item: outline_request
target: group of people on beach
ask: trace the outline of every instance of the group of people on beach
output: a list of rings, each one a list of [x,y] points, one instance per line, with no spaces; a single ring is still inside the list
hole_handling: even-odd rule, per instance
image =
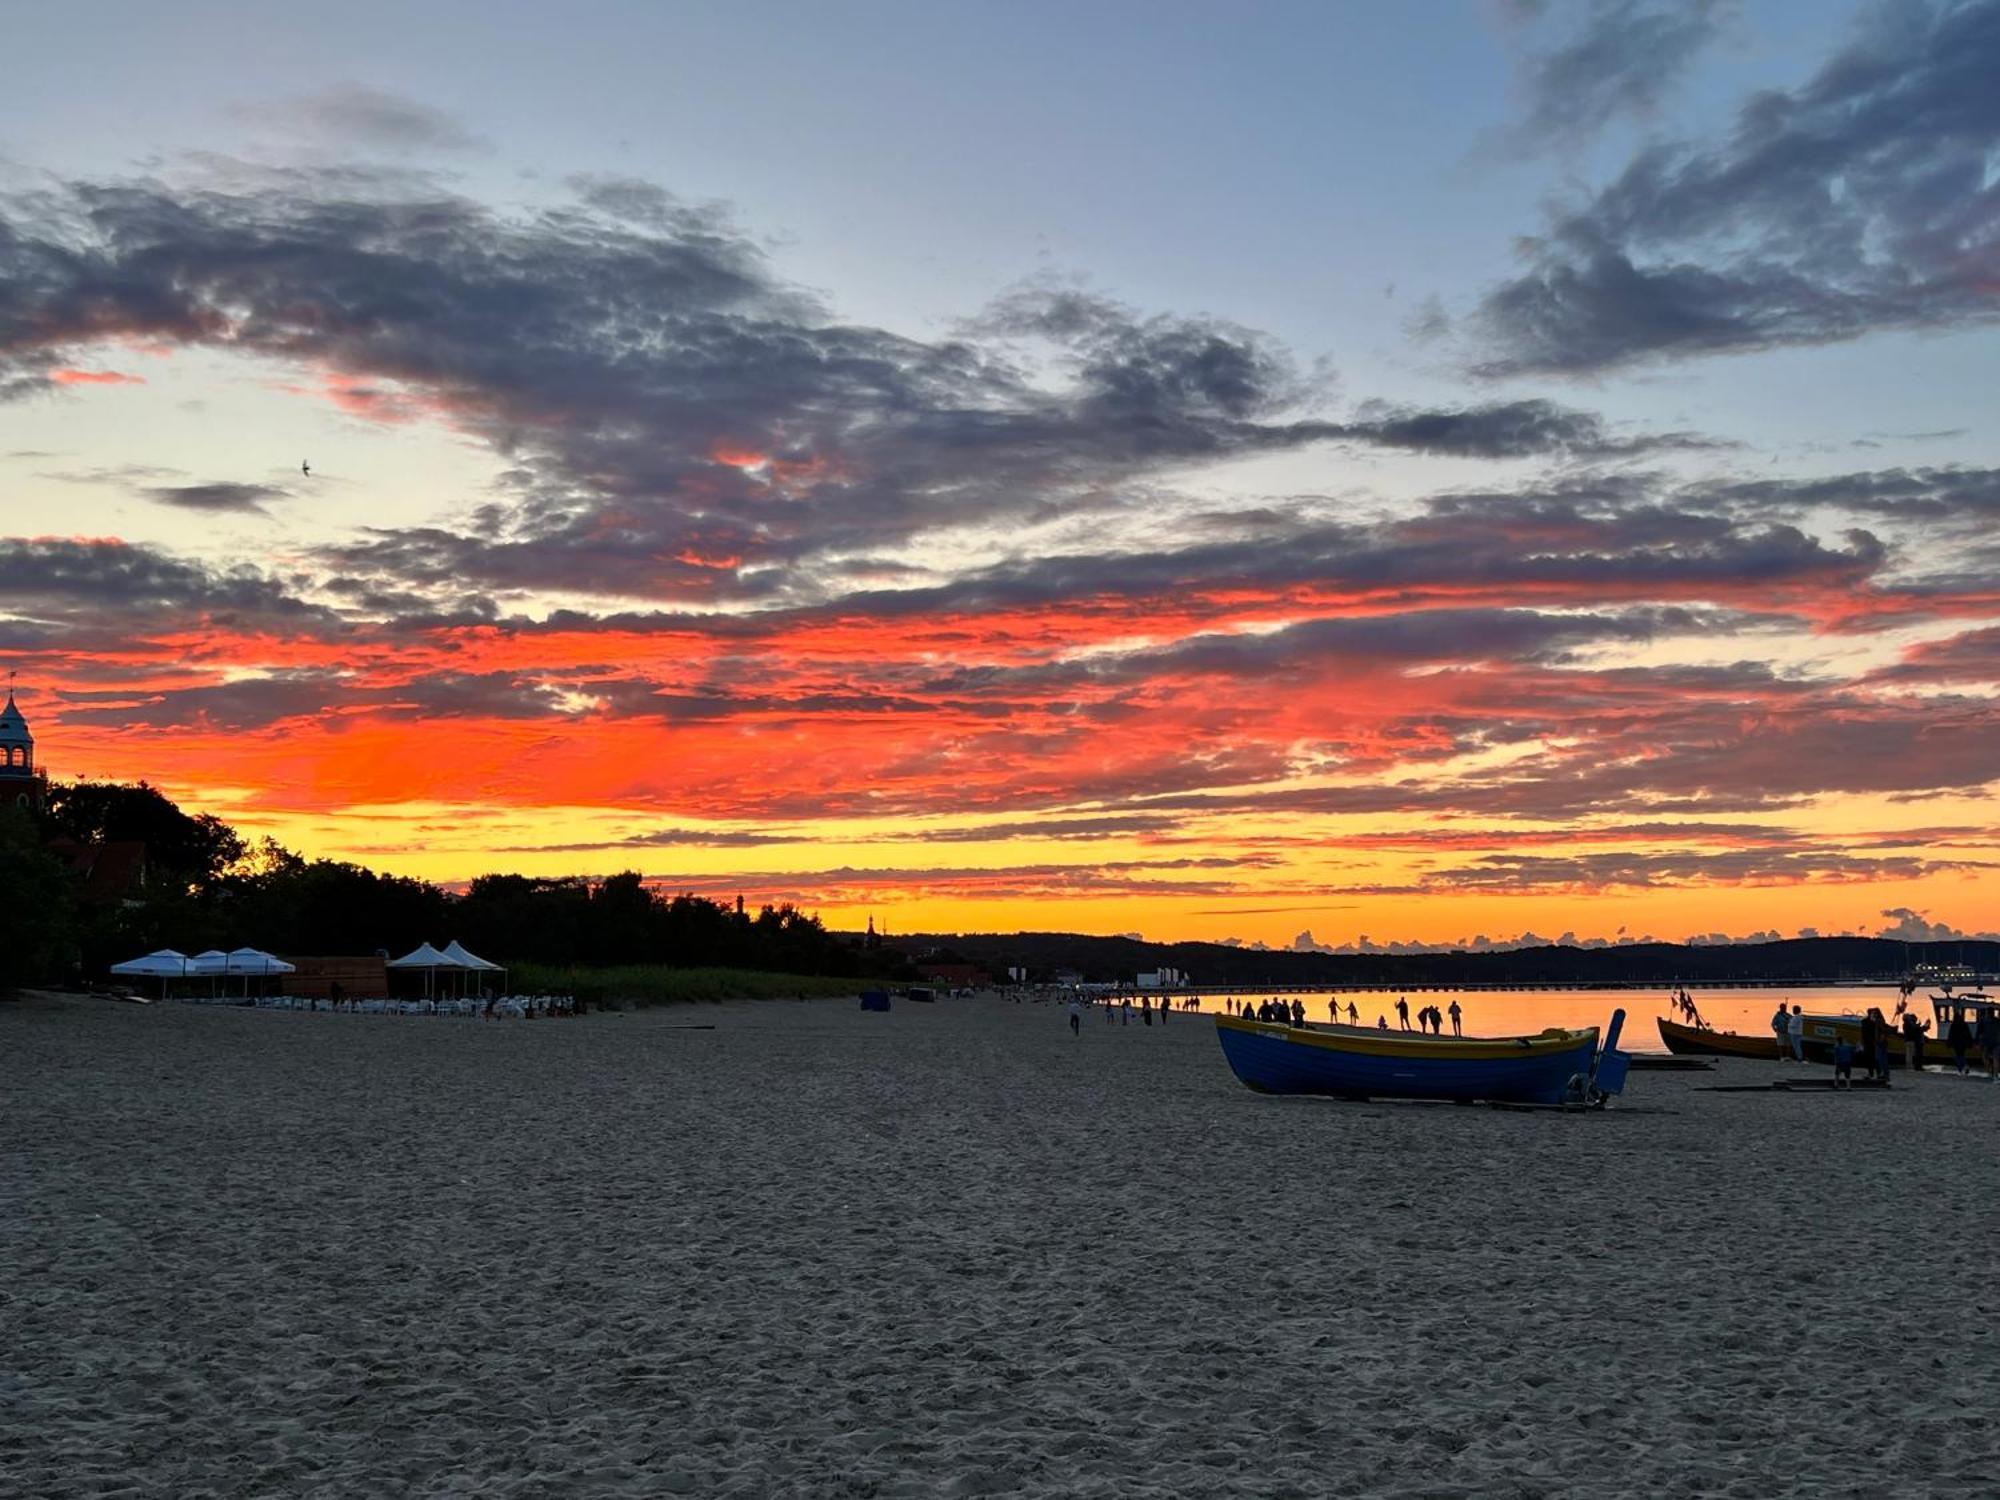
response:
[[[1836,1087],[1851,1087],[1854,1064],[1859,1060],[1866,1080],[1886,1084],[1890,1072],[1892,1038],[1901,1035],[1905,1068],[1912,1078],[1923,1071],[1930,1025],[1908,1008],[1906,998],[1893,1018],[1884,1016],[1879,1007],[1869,1007],[1859,1024],[1859,1043],[1836,1031],[1832,1054]],[[1970,1071],[1970,1050],[1977,1043],[1990,1080],[2000,1081],[2000,1009],[1982,1008],[1976,1024],[1968,1020],[1964,1008],[1957,1008],[1942,1038],[1951,1051],[1957,1074],[1965,1077]],[[1806,1020],[1800,1005],[1780,1003],[1770,1020],[1780,1059],[1804,1061]]]
[[[1156,1014],[1159,1023],[1164,1025],[1175,1004],[1173,997],[1161,995],[1155,1005],[1152,996],[1141,994],[1137,1009],[1142,1025],[1154,1025]],[[1130,1024],[1134,1011],[1132,996],[1115,997],[1107,995],[1091,1002],[1101,1004],[1104,1011],[1106,1024]],[[1073,1035],[1080,1035],[1084,1001],[1081,995],[1072,994],[1068,1004],[1068,1020]],[[1181,1008],[1188,1011],[1200,1011],[1199,996],[1186,996],[1179,1001]]]

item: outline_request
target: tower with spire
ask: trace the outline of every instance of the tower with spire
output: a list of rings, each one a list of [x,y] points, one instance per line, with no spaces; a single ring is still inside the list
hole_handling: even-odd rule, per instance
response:
[[[46,774],[35,765],[34,739],[16,703],[10,675],[5,708],[0,710],[0,806],[14,806],[38,812],[45,802]]]

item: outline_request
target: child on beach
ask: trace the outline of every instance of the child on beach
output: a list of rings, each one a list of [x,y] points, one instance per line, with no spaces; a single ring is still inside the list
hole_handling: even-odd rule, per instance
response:
[[[1852,1063],[1855,1049],[1852,1043],[1843,1038],[1836,1042],[1834,1052],[1835,1088],[1851,1088]]]

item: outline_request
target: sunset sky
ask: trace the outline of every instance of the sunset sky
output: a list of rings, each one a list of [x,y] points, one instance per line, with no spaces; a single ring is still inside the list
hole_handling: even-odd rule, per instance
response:
[[[807,905],[834,926],[913,931],[1056,929],[1295,946],[1858,932],[1929,937],[2000,929],[1994,792],[2000,777],[2000,5],[1508,0],[1380,4],[481,4],[47,6],[10,11],[0,104],[0,656],[54,776],[137,779],[294,848],[451,883],[489,872],[646,875],[674,888]]]

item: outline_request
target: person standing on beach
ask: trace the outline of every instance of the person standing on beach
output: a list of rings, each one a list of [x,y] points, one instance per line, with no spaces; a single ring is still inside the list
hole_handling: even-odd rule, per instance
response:
[[[1080,999],[1072,995],[1068,1007],[1070,1028],[1074,1037],[1080,1037],[1081,1016],[1082,1012]]]
[[[1786,1059],[1790,1053],[1790,1038],[1789,1015],[1785,1004],[1781,1002],[1772,1018],[1771,1025],[1776,1038],[1777,1054],[1780,1060]]]
[[[1867,1076],[1871,1079],[1876,1077],[1876,1057],[1880,1038],[1879,1011],[1871,1006],[1864,1016],[1861,1025],[1860,1051]]]
[[[1409,1010],[1406,997],[1399,997],[1396,1007],[1399,1017],[1402,1030],[1407,1031],[1411,1030],[1409,1019]]]
[[[1922,1071],[1922,1062],[1924,1034],[1922,1026],[1914,1012],[1904,1011],[1901,1024],[1906,1068],[1913,1078]]]
[[[1340,1017],[1340,1005],[1337,999],[1330,999],[1329,1006],[1330,1023],[1338,1025]]]
[[[1983,1010],[1975,1035],[1987,1069],[1989,1081],[2000,1082],[2000,1010],[1990,1009]]]
[[[1454,1036],[1462,1036],[1462,1028],[1461,1024],[1462,1014],[1459,1002],[1454,998],[1449,1008]]]
[[[1358,1010],[1354,1003],[1350,1002],[1347,1009],[1348,1021],[1349,1025],[1358,1025],[1359,1021]]]
[[[1968,1074],[1968,1052],[1972,1042],[1972,1033],[1961,1008],[1954,1015],[1947,1033],[1947,1042],[1954,1056],[1957,1072],[1962,1077]]]
[[[1788,1030],[1793,1060],[1802,1062],[1804,1058],[1804,1044],[1805,1026],[1801,1005],[1793,1004],[1788,1020]]]

